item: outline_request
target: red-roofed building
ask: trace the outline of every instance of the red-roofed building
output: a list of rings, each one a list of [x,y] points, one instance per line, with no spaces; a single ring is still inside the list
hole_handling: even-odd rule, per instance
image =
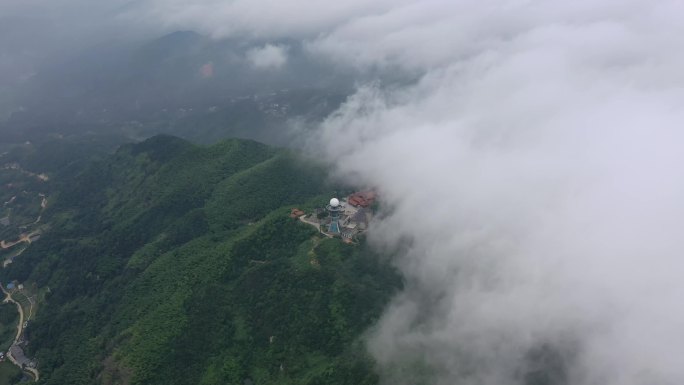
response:
[[[295,219],[305,215],[305,212],[297,208],[293,208],[291,211],[290,217],[293,219]]]
[[[363,207],[365,208],[370,206],[375,200],[376,196],[375,192],[371,191],[363,191],[359,192],[356,192],[350,195],[349,196],[347,202],[351,205],[357,207]]]

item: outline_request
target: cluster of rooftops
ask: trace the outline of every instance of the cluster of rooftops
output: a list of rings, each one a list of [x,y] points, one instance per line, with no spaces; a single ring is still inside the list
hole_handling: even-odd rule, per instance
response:
[[[351,206],[367,208],[373,204],[375,200],[376,196],[375,191],[362,191],[360,192],[356,192],[348,196],[347,201]]]
[[[291,209],[290,218],[297,219],[317,227],[321,233],[331,237],[338,236],[342,237],[347,242],[352,242],[356,235],[364,232],[368,228],[368,224],[372,218],[372,211],[368,208],[375,202],[376,194],[372,191],[362,191],[356,192],[341,200],[333,197],[325,208],[318,208],[310,215],[297,208]]]

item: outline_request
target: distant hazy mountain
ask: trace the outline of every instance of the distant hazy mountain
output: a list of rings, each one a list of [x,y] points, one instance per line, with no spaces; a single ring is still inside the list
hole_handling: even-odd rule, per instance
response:
[[[101,44],[59,61],[46,63],[33,76],[14,86],[11,95],[0,94],[0,103],[13,112],[0,128],[3,141],[35,140],[47,133],[73,133],[96,132],[120,133],[135,138],[145,137],[158,133],[170,133],[205,142],[231,136],[237,136],[282,144],[286,139],[281,133],[283,126],[292,118],[311,120],[320,119],[335,109],[348,93],[352,84],[349,76],[328,64],[312,59],[297,41],[254,41],[247,43],[230,40],[216,41],[192,32],[176,32],[154,40],[140,43],[113,43]],[[269,66],[267,47],[282,55]],[[254,60],[257,55],[263,55],[266,61]],[[210,122],[208,128],[201,122]]]

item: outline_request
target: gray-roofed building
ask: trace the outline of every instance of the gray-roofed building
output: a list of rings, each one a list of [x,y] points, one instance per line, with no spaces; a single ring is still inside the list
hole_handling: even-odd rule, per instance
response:
[[[12,345],[10,348],[10,353],[11,355],[14,359],[18,363],[23,366],[30,366],[31,362],[31,360],[27,358],[24,354],[23,350],[20,346],[16,345]]]
[[[352,222],[357,224],[357,226],[361,229],[365,229],[367,226],[369,219],[369,213],[367,209],[363,208],[361,208],[352,216],[351,221]]]

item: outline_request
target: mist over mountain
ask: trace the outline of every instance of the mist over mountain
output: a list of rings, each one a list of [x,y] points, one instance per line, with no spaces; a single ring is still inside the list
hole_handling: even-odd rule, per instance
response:
[[[308,58],[298,41],[284,40],[269,43],[254,41],[248,43],[235,40],[213,40],[193,32],[183,31],[142,42],[105,42],[43,64],[31,75],[11,86],[12,91],[5,101],[6,119],[2,127],[6,141],[38,138],[45,134],[67,134],[87,132],[118,134],[138,139],[158,133],[171,133],[199,141],[208,142],[231,136],[243,137],[281,144],[288,143],[287,125],[296,120],[300,122],[319,121],[337,108],[352,89],[349,74],[329,69],[326,63]],[[267,47],[282,51],[279,66],[268,65]]]
[[[681,298],[684,294],[682,175],[684,60],[684,5],[670,0],[531,1],[355,0],[331,3],[304,0],[272,1],[160,0],[117,1],[89,6],[84,0],[12,1],[0,4],[4,32],[0,48],[2,133],[9,157],[27,149],[25,140],[66,142],[101,135],[118,144],[167,132],[203,144],[234,136],[298,148],[326,166],[314,175],[289,166],[243,180],[198,164],[183,176],[204,187],[194,196],[182,182],[164,196],[144,190],[162,208],[139,201],[140,222],[115,216],[118,198],[142,186],[161,189],[169,180],[146,181],[149,162],[189,153],[213,163],[166,136],[123,147],[107,163],[114,179],[132,183],[121,192],[97,191],[110,202],[83,217],[112,224],[93,236],[101,250],[159,218],[171,233],[174,221],[203,223],[196,242],[222,231],[237,243],[254,222],[268,235],[290,230],[302,249],[307,235],[270,217],[283,207],[258,208],[270,200],[238,202],[248,215],[235,223],[235,207],[213,183],[192,179],[195,173],[237,190],[283,186],[284,204],[303,204],[290,194],[316,199],[287,180],[299,175],[317,194],[335,194],[321,180],[373,190],[382,200],[362,253],[383,255],[402,274],[399,285],[381,267],[373,270],[388,286],[378,287],[367,317],[340,345],[325,345],[336,325],[315,342],[299,340],[300,353],[314,351],[287,380],[296,383],[464,384],[615,385],[674,384],[684,382]],[[247,358],[222,345],[213,347],[210,361],[193,361],[193,370],[208,382],[278,382],[281,369],[268,360],[297,356],[267,349]],[[140,337],[158,317],[131,324],[132,341],[142,341],[153,359],[138,368],[131,364],[146,355],[139,351],[119,361],[111,349],[113,363],[93,367],[145,383],[150,370],[172,367],[157,352],[177,346],[181,333],[149,342]],[[111,267],[98,257],[97,269],[78,272],[90,278],[102,272],[127,272],[123,265],[152,249],[154,258],[170,258],[164,243],[150,234],[129,249],[124,245]],[[371,357],[353,368],[340,369],[340,354],[359,341]],[[218,262],[222,290],[237,299],[239,292],[230,262]],[[245,304],[228,323],[239,331],[247,313],[255,324],[268,323]],[[292,253],[266,242],[266,253],[289,267],[297,266]],[[196,309],[179,300],[169,304],[174,315],[192,318]],[[174,201],[202,213],[176,212],[181,219],[163,216]],[[363,258],[360,253],[323,247],[325,255]],[[128,340],[127,328],[113,330],[104,341]],[[59,347],[43,345],[43,356],[59,357]],[[45,272],[26,265],[23,277],[37,277]],[[231,331],[232,341],[248,341],[251,334]],[[212,159],[222,159],[221,146],[208,148]],[[82,298],[72,293],[62,304],[81,304]],[[307,315],[328,319],[322,305]],[[54,376],[67,363],[53,357]],[[84,248],[90,236],[70,234]],[[266,149],[237,157],[251,160]],[[289,326],[307,336],[296,319]],[[354,299],[332,308],[349,309]],[[336,376],[336,369],[359,376]],[[219,171],[231,162],[218,162]]]

